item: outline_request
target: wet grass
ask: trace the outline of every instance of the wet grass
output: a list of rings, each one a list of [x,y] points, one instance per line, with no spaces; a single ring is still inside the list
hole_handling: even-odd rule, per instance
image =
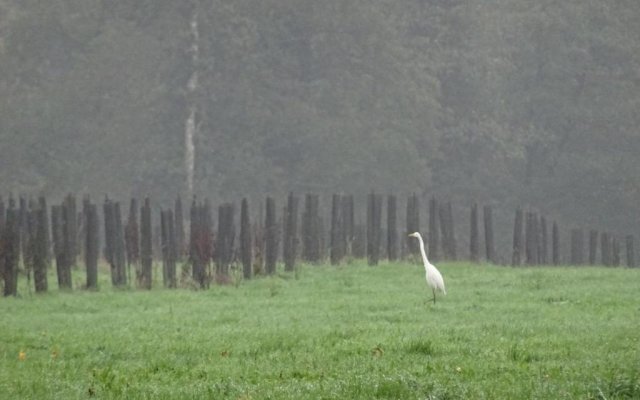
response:
[[[461,264],[439,264],[447,285],[448,295],[431,304],[420,266],[399,264],[370,267],[358,263],[338,268],[305,266],[295,275],[283,274],[204,291],[154,289],[150,292],[111,289],[104,279],[101,291],[64,293],[52,288],[49,294],[35,296],[23,289],[21,297],[0,300],[0,393],[2,398],[39,399],[198,399],[211,398],[256,399],[347,398],[440,399],[553,398],[632,399],[640,397],[640,270],[596,268],[515,268]]]

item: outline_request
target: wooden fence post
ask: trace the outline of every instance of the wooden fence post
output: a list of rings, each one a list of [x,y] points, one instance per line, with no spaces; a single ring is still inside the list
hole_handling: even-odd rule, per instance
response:
[[[71,267],[76,265],[76,261],[78,252],[78,248],[77,241],[78,243],[77,215],[76,198],[70,193],[66,198],[62,209],[64,238],[65,254],[65,260],[67,264],[66,268],[70,269],[68,278],[69,282],[69,288],[71,288],[71,278],[70,271]]]
[[[560,243],[559,229],[556,222],[554,220],[552,228],[552,259],[553,265],[560,265]]]
[[[371,266],[377,265],[379,260],[380,250],[381,226],[382,196],[372,192],[368,196],[367,219],[367,254],[368,264]]]
[[[130,201],[130,205],[127,223],[125,226],[125,243],[127,263],[127,273],[128,281],[131,281],[131,266],[133,264],[137,280],[141,273],[140,272],[140,232],[138,220],[138,204],[137,199],[133,198]]]
[[[209,265],[211,258],[213,234],[212,233],[210,203],[206,201],[199,206],[194,198],[191,209],[191,215],[190,256],[192,267],[193,281],[202,289],[206,289],[209,285],[209,278],[207,272],[207,265]]]
[[[219,283],[228,283],[230,278],[229,273],[229,268],[233,260],[235,236],[235,227],[234,220],[235,208],[233,203],[225,203],[218,207],[218,231],[215,249],[216,249],[216,278]]]
[[[444,258],[448,260],[454,260],[457,258],[456,251],[456,243],[452,207],[451,201],[444,204],[440,204],[438,212],[439,213],[440,225],[442,237],[442,246]]]
[[[600,237],[601,241],[601,261],[602,265],[607,266],[611,266],[611,254],[610,241],[609,234],[605,232],[602,232]]]
[[[240,227],[240,247],[241,259],[243,267],[243,279],[251,279],[253,276],[253,254],[249,208],[248,202],[247,198],[243,198],[241,204]]]
[[[267,274],[271,275],[275,273],[278,254],[279,234],[278,226],[277,222],[275,202],[273,198],[267,196],[266,203],[265,232],[265,269]]]
[[[176,275],[177,244],[173,211],[170,208],[165,211],[161,211],[161,244],[163,259],[163,282],[165,287],[170,288],[176,288],[177,284]]]
[[[0,281],[4,281],[4,255],[3,248],[4,232],[6,217],[6,213],[5,204],[1,195],[0,197]]]
[[[333,194],[332,199],[331,216],[330,239],[330,261],[332,265],[338,265],[344,256],[344,250],[345,246],[344,241],[345,237],[344,232],[344,217],[342,211],[342,196],[338,194]]]
[[[612,235],[612,245],[611,243],[612,251],[612,265],[616,267],[620,265],[621,260],[620,259],[620,246],[617,237],[614,235]]]
[[[122,222],[121,210],[119,202],[115,202],[113,215],[114,221],[113,225],[114,227],[114,257],[118,280],[118,286],[126,286],[128,282],[126,272],[126,254],[124,240],[124,232]]]
[[[582,229],[576,228],[571,230],[571,255],[570,257],[572,265],[581,265],[584,263],[584,259],[583,255],[584,247],[583,233]]]
[[[406,226],[407,230],[405,236],[411,233],[420,231],[420,212],[419,199],[416,193],[412,193],[407,199],[406,222]],[[419,259],[419,248],[417,241],[411,240],[413,241],[404,241],[407,243],[409,252],[414,259]]]
[[[538,217],[536,213],[532,212],[526,212],[525,242],[526,262],[529,265],[539,265],[539,253],[540,241]]]
[[[515,212],[513,239],[512,266],[520,266],[522,262],[523,236],[523,212],[521,208],[517,208]]]
[[[598,237],[598,231],[594,230],[591,230],[589,234],[589,264],[591,265],[595,265],[597,261],[597,257]]]
[[[151,210],[150,199],[146,197],[140,212],[140,264],[141,262],[140,274],[137,280],[139,287],[150,290],[152,286],[152,264],[153,260],[152,249],[152,229]]]
[[[179,195],[176,198],[174,205],[174,226],[176,246],[177,253],[176,254],[176,260],[180,260],[184,258],[185,254],[187,254],[186,247],[185,229],[184,222],[184,218],[182,201]]]
[[[470,210],[470,260],[476,263],[480,261],[479,248],[479,238],[477,204],[473,203]]]
[[[492,210],[491,206],[485,205],[483,210],[484,218],[485,248],[486,246],[486,258],[488,262],[492,263],[496,263],[495,250],[494,240],[493,225]]]
[[[32,247],[35,289],[36,292],[46,292],[48,287],[47,282],[48,256],[48,231],[46,230],[47,224],[46,220],[47,216],[46,212],[41,208],[37,208],[32,211],[34,226],[34,234],[32,237]]]
[[[85,253],[86,281],[86,288],[90,290],[98,290],[98,269],[97,271],[99,251],[98,236],[98,230],[99,232],[97,209],[96,205],[91,203],[88,197],[84,202],[83,213],[84,211],[85,229]]]
[[[47,202],[45,196],[39,196],[39,208],[44,212],[43,221],[43,229],[45,233],[46,231],[45,237],[46,243],[44,244],[46,249],[46,260],[48,268],[51,264],[51,245],[50,228],[48,210]],[[0,214],[4,212],[4,210],[0,210]]]
[[[3,242],[4,268],[4,296],[17,296],[18,271],[18,266],[20,254],[20,216],[19,211],[10,206],[6,212],[6,219],[4,223]]]
[[[544,265],[548,264],[548,239],[547,224],[545,216],[540,216],[539,225],[539,254],[538,256],[540,264]]]
[[[61,205],[52,207],[52,226],[55,256],[56,260],[56,269],[58,281],[58,285],[60,289],[71,289],[71,281],[70,260],[71,255],[69,254],[70,248],[69,241],[70,239],[68,235],[69,229],[64,226],[67,224],[66,216],[70,213],[65,200]]]
[[[387,199],[387,254],[389,261],[394,261],[398,259],[398,235],[397,228],[396,199],[396,195],[389,195]]]
[[[59,287],[64,287],[64,270],[66,263],[64,259],[65,254],[64,249],[64,245],[62,221],[62,205],[53,205],[51,211],[51,226],[52,232],[53,250],[56,266],[56,272],[58,284]]]
[[[288,196],[286,210],[286,214],[284,218],[284,227],[283,256],[285,267],[285,271],[290,272],[294,271],[296,261],[298,240],[297,235],[298,198],[291,192]]]
[[[439,257],[439,253],[438,250],[440,241],[439,238],[438,211],[439,208],[437,200],[432,196],[429,203],[429,226],[428,249],[429,259],[432,261],[437,261]]]
[[[635,258],[634,245],[634,236],[632,235],[627,235],[626,238],[626,256],[627,266],[631,268],[637,267],[636,266]]]
[[[355,225],[354,204],[354,195],[346,195],[342,197],[342,213],[344,221],[345,249],[345,256],[352,258],[353,254],[352,250],[355,232],[354,230]]]
[[[320,262],[321,256],[321,241],[320,237],[321,233],[321,228],[319,212],[319,195],[307,194],[305,198],[305,209],[303,215],[303,225],[302,229],[303,239],[303,259],[308,262],[315,263]]]

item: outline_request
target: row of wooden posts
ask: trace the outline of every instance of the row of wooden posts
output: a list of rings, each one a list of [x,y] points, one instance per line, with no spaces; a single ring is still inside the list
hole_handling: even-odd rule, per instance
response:
[[[299,255],[304,262],[321,263],[327,255],[333,266],[352,258],[367,258],[369,265],[376,265],[382,257],[392,261],[409,257],[419,259],[417,241],[407,241],[405,234],[399,235],[398,204],[395,194],[386,198],[386,228],[382,222],[384,196],[371,192],[367,197],[365,224],[357,224],[354,195],[334,194],[331,198],[330,226],[327,243],[318,194],[305,194],[301,216],[298,196],[289,194],[279,219],[274,198],[268,197],[257,221],[252,222],[248,199],[241,200],[239,234],[236,234],[235,204],[226,202],[218,207],[216,232],[210,201],[193,199],[190,209],[188,238],[181,199],[177,198],[172,208],[161,209],[158,229],[154,231],[151,202],[147,197],[140,206],[136,198],[130,201],[128,218],[123,219],[119,202],[106,198],[102,204],[104,231],[103,256],[110,266],[111,281],[114,286],[124,286],[135,281],[137,287],[150,289],[152,285],[154,248],[161,253],[163,285],[172,289],[185,280],[200,288],[208,288],[211,282],[230,283],[236,270],[245,279],[251,279],[254,274],[274,274],[278,260],[283,261],[285,271],[294,271]],[[17,294],[20,260],[28,278],[33,277],[36,292],[47,291],[47,271],[54,257],[59,288],[72,289],[72,270],[81,254],[84,259],[87,289],[98,289],[98,262],[101,251],[98,206],[87,197],[83,199],[82,210],[78,213],[75,196],[69,194],[61,203],[51,207],[50,227],[46,199],[30,200],[20,197],[19,204],[10,196],[7,208],[0,197],[0,271],[6,296]],[[517,209],[515,213],[511,265],[561,264],[558,223],[552,221],[550,235],[547,219],[534,212]],[[458,256],[452,204],[431,198],[428,203],[429,225],[425,233],[430,260],[456,260]],[[586,264],[585,251],[587,247],[589,264],[620,265],[620,245],[615,235],[591,229],[587,246],[582,229],[571,229],[570,265]],[[477,203],[470,206],[469,259],[475,262],[486,261],[498,264],[494,241],[493,208],[487,205],[482,208],[484,249],[480,248],[480,217]],[[420,231],[420,197],[414,193],[407,198],[405,233]],[[634,237],[630,235],[625,238],[627,265],[635,268]],[[602,257],[597,260],[598,246]],[[160,239],[154,247],[154,236]],[[133,268],[136,278],[130,277]],[[178,263],[183,269],[177,272]]]

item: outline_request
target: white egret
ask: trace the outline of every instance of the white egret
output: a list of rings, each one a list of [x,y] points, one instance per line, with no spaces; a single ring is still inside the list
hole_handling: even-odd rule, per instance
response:
[[[436,302],[436,292],[437,290],[441,291],[445,296],[446,294],[445,286],[443,278],[441,274],[436,268],[436,267],[429,262],[426,254],[423,240],[419,232],[415,232],[408,235],[408,236],[418,238],[421,252],[426,274],[426,281],[428,285],[432,290],[433,294],[433,299],[434,305]]]

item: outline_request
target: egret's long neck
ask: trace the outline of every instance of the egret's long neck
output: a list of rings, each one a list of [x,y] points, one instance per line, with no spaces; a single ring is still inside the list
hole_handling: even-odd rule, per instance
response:
[[[425,266],[426,269],[426,266],[429,262],[427,257],[423,240],[421,236],[418,236],[419,241],[420,249]]]

